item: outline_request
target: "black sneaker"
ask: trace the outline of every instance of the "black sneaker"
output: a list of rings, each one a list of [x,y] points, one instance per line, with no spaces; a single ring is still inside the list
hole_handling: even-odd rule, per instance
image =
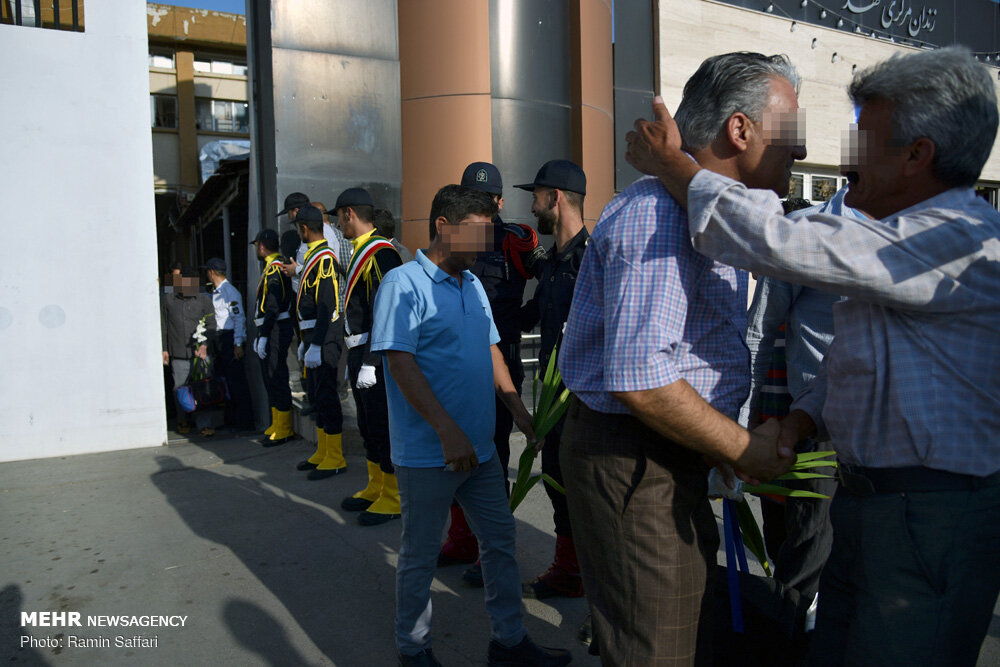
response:
[[[443,667],[441,662],[438,661],[429,648],[413,655],[398,654],[398,664],[402,667]]]
[[[503,646],[494,640],[490,641],[488,652],[488,666],[493,667],[513,667],[517,666],[532,667],[559,667],[569,664],[572,660],[572,655],[566,649],[556,649],[539,646],[533,643],[529,637],[525,636],[523,640],[516,646],[508,648]]]

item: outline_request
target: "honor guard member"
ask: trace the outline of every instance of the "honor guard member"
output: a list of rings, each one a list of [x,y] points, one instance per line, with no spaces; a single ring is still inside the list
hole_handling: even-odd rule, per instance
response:
[[[364,526],[377,525],[401,517],[399,492],[390,456],[390,439],[384,371],[382,355],[371,351],[369,337],[373,322],[374,303],[381,280],[386,273],[403,264],[399,254],[388,240],[375,234],[373,201],[369,193],[362,188],[350,188],[341,193],[336,202],[335,211],[343,234],[354,246],[348,270],[345,300],[345,342],[348,349],[348,378],[357,409],[358,425],[365,445],[368,474],[367,486],[342,502],[342,508],[349,511],[361,511],[357,521]]]
[[[225,423],[239,429],[253,429],[253,420],[250,394],[243,362],[246,333],[246,320],[241,293],[227,280],[227,266],[221,258],[211,258],[206,262],[207,276],[214,287],[211,293],[217,327],[217,350],[214,366],[215,373],[226,380],[229,396],[225,406]]]
[[[583,204],[586,191],[586,178],[582,169],[572,161],[553,160],[544,164],[538,171],[533,183],[514,186],[533,193],[532,212],[536,219],[539,234],[552,234],[556,241],[539,263],[538,282],[534,296],[522,309],[522,330],[526,332],[540,324],[539,374],[544,375],[550,358],[558,344],[569,312],[577,277],[589,236],[583,221]],[[555,556],[550,568],[532,582],[525,584],[523,596],[540,599],[554,596],[579,597],[584,593],[581,575],[574,545],[565,495],[545,483],[545,489],[553,505],[556,540]],[[559,463],[559,447],[565,416],[546,435],[542,455],[542,471],[561,485],[563,480]]]
[[[539,246],[536,232],[527,225],[505,223],[498,214],[493,221],[493,237],[490,241],[490,249],[478,255],[471,269],[472,273],[482,281],[501,340],[498,345],[519,395],[523,384],[524,374],[520,356],[520,312],[527,280],[535,277],[535,265],[545,250]],[[442,548],[439,563],[443,565],[458,562],[474,562],[478,557],[478,546],[475,536],[469,528],[460,507],[454,503],[448,539]],[[492,164],[485,162],[474,162],[467,166],[462,175],[461,185],[485,192],[493,198],[499,210],[503,210],[502,181],[499,170]],[[509,440],[513,425],[513,417],[502,402],[497,397],[494,441],[506,479],[510,456]],[[467,582],[476,586],[483,585],[478,563],[463,576]]]
[[[341,351],[343,328],[339,310],[334,251],[330,249],[323,235],[323,220],[321,212],[308,204],[299,210],[295,221],[302,239],[307,245],[296,298],[296,309],[301,341],[297,352],[306,369],[306,380],[315,409],[314,416],[317,428],[317,448],[311,457],[297,466],[301,470],[310,470],[308,478],[312,480],[324,479],[347,471],[342,451],[342,412],[337,387],[337,364]]]
[[[280,445],[296,437],[292,428],[292,406],[287,357],[294,330],[291,309],[293,295],[291,280],[280,271],[284,259],[279,251],[279,237],[274,229],[262,229],[251,243],[256,247],[257,258],[263,261],[264,265],[257,288],[253,316],[257,331],[254,349],[259,361],[270,408],[271,420],[262,443],[265,447]]]
[[[301,208],[311,206],[311,200],[306,194],[299,192],[294,192],[285,197],[283,209],[277,213],[277,217],[287,214],[289,222],[293,228],[281,235],[280,247],[284,260],[282,270],[285,275],[291,278],[293,290],[297,291],[299,286],[299,272],[301,268],[301,262],[296,262],[296,256],[300,261],[303,257],[298,254],[300,247],[304,245],[299,234],[296,219]]]

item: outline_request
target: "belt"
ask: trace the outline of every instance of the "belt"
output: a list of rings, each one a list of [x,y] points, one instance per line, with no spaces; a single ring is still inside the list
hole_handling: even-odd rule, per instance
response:
[[[308,320],[301,320],[299,323],[299,329],[309,329],[313,328],[316,324],[316,319],[310,319]]]
[[[354,348],[366,344],[369,338],[369,332],[353,335],[345,336],[345,343],[348,349]]]
[[[855,496],[866,496],[880,494],[915,492],[941,492],[975,490],[1000,485],[1000,471],[984,477],[963,474],[917,466],[892,468],[873,468],[841,463],[837,466],[841,488]]]
[[[277,318],[278,321],[285,320],[290,318],[290,313],[286,311],[279,314]],[[254,324],[259,327],[264,323],[265,319],[264,317],[254,318]]]

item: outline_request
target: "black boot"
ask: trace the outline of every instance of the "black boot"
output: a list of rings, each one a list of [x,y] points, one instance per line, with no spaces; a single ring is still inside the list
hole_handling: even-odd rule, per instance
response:
[[[516,666],[537,667],[559,667],[571,663],[572,657],[568,650],[540,647],[533,643],[529,637],[525,636],[523,640],[516,646],[508,648],[503,646],[494,640],[490,641],[488,652],[488,666],[493,667],[512,667]]]

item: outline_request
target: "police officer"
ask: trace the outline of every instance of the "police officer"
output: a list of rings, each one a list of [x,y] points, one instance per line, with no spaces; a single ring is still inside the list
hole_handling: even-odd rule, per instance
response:
[[[310,471],[308,476],[310,480],[324,479],[347,471],[342,449],[342,412],[337,387],[337,363],[340,356],[343,333],[343,322],[338,303],[335,254],[324,239],[322,212],[311,206],[303,206],[299,210],[295,220],[301,239],[308,245],[299,277],[300,282],[296,297],[296,309],[301,341],[298,350],[299,359],[304,363],[311,397],[316,407],[317,449],[310,458],[298,464],[298,469]]]
[[[352,242],[353,251],[348,270],[345,300],[345,342],[348,349],[348,378],[357,409],[358,425],[365,445],[368,474],[367,486],[342,502],[342,508],[348,511],[361,511],[357,521],[364,526],[377,525],[401,517],[399,491],[390,456],[390,439],[383,363],[381,353],[371,353],[369,335],[373,322],[374,301],[383,275],[402,264],[399,254],[388,240],[376,234],[373,201],[369,193],[362,188],[349,188],[339,195],[334,209],[344,236]]]
[[[251,243],[255,245],[257,256],[264,264],[256,292],[253,315],[257,331],[257,337],[254,343],[254,351],[259,360],[271,413],[271,423],[265,431],[265,437],[261,443],[266,447],[280,445],[295,437],[292,427],[291,400],[287,355],[294,331],[291,308],[293,295],[291,280],[280,271],[284,259],[279,252],[279,237],[274,229],[262,229]]]
[[[225,378],[229,393],[225,408],[225,423],[239,429],[253,429],[253,421],[250,395],[243,362],[246,333],[246,321],[241,293],[227,280],[227,266],[221,258],[210,258],[206,264],[207,276],[214,287],[211,294],[217,328],[217,351],[214,366],[215,374]]]
[[[522,309],[522,331],[530,331],[540,323],[541,341],[539,356],[540,374],[544,374],[550,358],[560,339],[569,312],[577,277],[589,236],[583,221],[583,204],[586,191],[586,178],[582,169],[572,161],[552,159],[540,168],[533,183],[514,186],[533,192],[532,213],[536,216],[539,234],[552,234],[556,241],[540,262],[539,281],[533,297]],[[553,505],[556,540],[555,556],[551,568],[524,587],[523,596],[541,599],[555,596],[580,597],[584,592],[574,545],[565,495],[545,483],[546,491]],[[564,417],[545,435],[545,446],[542,450],[542,471],[562,485],[563,480],[559,463],[559,448]]]
[[[510,372],[512,381],[520,394],[524,376],[520,355],[520,310],[523,300],[526,281],[535,276],[535,265],[545,250],[539,246],[536,232],[527,225],[505,223],[498,215],[493,222],[493,237],[490,241],[490,249],[478,254],[471,271],[482,281],[501,340],[498,345]],[[478,556],[478,544],[467,524],[460,508],[453,504],[448,537],[439,557],[439,565],[445,565],[458,562],[473,562]],[[489,193],[502,211],[504,202],[501,174],[494,165],[486,162],[475,162],[468,165],[462,174],[461,185]],[[513,418],[501,400],[497,397],[494,441],[503,470],[507,472],[510,456],[509,438],[513,425]],[[483,584],[478,564],[462,576],[467,582],[477,587]]]

